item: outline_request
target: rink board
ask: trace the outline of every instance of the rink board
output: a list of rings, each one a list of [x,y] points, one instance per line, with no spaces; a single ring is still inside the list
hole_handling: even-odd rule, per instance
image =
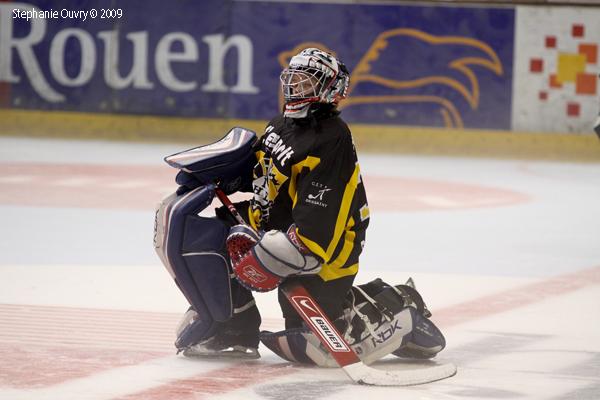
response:
[[[360,151],[411,154],[442,155],[582,161],[600,161],[600,145],[597,137],[592,135],[577,135],[546,132],[515,132],[491,130],[455,129],[359,124],[350,124],[355,143]],[[202,143],[210,143],[219,139],[234,126],[241,126],[262,134],[267,121],[257,120],[189,118],[151,116],[115,115],[75,112],[8,110],[0,110],[0,119],[4,120],[0,135],[87,139],[96,139],[156,142],[177,141],[192,146]]]

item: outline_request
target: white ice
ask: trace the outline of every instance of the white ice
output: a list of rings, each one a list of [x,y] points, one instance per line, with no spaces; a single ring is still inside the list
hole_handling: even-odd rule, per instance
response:
[[[429,209],[409,210],[371,207],[371,219],[357,283],[363,283],[378,276],[391,283],[400,283],[412,276],[447,338],[447,347],[438,357],[437,362],[451,361],[460,366],[457,376],[444,381],[408,388],[381,388],[352,385],[339,369],[293,368],[261,346],[262,359],[239,372],[265,369],[264,378],[240,384],[238,377],[211,375],[211,371],[236,367],[234,362],[189,360],[161,348],[162,355],[125,366],[113,366],[82,376],[39,386],[12,385],[13,368],[3,360],[15,357],[6,350],[26,348],[35,353],[36,335],[40,334],[39,348],[52,345],[42,331],[21,333],[21,321],[0,311],[0,399],[183,399],[204,398],[227,399],[383,399],[600,399],[600,164],[364,154],[358,154],[368,192],[370,177],[388,177],[499,189],[520,195],[527,200],[506,204],[471,207],[443,207],[455,197],[437,199]],[[173,337],[174,323],[188,306],[155,255],[152,243],[154,210],[140,210],[22,205],[0,201],[0,306],[25,305],[96,314],[103,310],[132,316],[126,325],[113,324],[131,342],[149,343],[151,333],[134,330],[136,312],[163,317],[157,323],[166,338]],[[146,166],[161,166],[163,156],[186,148],[180,144],[152,144],[12,138],[0,138],[0,165],[52,164]],[[268,329],[281,328],[280,314],[274,292],[256,296]],[[423,367],[424,363],[413,363],[387,357],[375,367],[394,369]],[[22,185],[22,192],[35,194],[26,177],[0,176],[0,185]],[[194,389],[193,381],[212,378],[220,390]],[[190,390],[174,393],[159,388],[183,380]],[[78,349],[57,338],[57,347],[70,354]],[[36,375],[36,364],[16,366],[25,374]],[[85,182],[71,182],[75,187],[90,190]],[[56,326],[50,319],[35,326]]]

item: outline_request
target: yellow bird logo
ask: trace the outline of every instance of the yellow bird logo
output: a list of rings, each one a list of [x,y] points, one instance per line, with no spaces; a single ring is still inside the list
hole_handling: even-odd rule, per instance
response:
[[[351,72],[348,96],[340,105],[340,109],[361,105],[390,104],[410,104],[427,103],[434,106],[440,114],[446,127],[457,128],[464,128],[463,118],[455,102],[443,96],[438,89],[431,89],[437,86],[455,91],[474,110],[478,109],[481,95],[479,81],[472,67],[481,67],[489,70],[499,76],[503,75],[503,66],[496,52],[487,44],[477,39],[457,36],[436,36],[414,29],[400,28],[382,32],[372,43]],[[306,47],[316,47],[336,55],[333,51],[320,42],[304,42],[289,51],[279,53],[278,60],[282,68],[286,67],[291,57]],[[420,46],[429,46],[433,51],[413,51]],[[284,104],[280,93],[280,107]]]

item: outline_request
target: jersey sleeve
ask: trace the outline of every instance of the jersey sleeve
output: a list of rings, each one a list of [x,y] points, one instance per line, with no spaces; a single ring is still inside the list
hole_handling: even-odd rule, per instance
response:
[[[306,246],[326,264],[331,260],[346,229],[349,225],[353,211],[356,206],[358,193],[357,188],[360,182],[360,172],[350,135],[346,135],[333,143],[316,150],[313,156],[307,156],[298,173],[296,183],[296,192],[293,200],[292,215],[299,235]]]

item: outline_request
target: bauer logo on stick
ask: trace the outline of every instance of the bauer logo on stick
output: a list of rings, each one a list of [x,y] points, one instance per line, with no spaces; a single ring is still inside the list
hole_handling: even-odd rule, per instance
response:
[[[326,320],[319,315],[318,307],[310,298],[303,296],[293,296],[292,301],[298,305],[301,312],[305,315],[321,337],[326,341],[331,351],[338,352],[349,352],[350,350],[343,339],[341,339],[335,328]]]
[[[338,335],[329,324],[327,321],[322,318],[318,317],[312,317],[311,321],[313,325],[318,328],[320,334],[324,336],[328,342],[332,350],[338,352],[349,352],[349,349]]]

